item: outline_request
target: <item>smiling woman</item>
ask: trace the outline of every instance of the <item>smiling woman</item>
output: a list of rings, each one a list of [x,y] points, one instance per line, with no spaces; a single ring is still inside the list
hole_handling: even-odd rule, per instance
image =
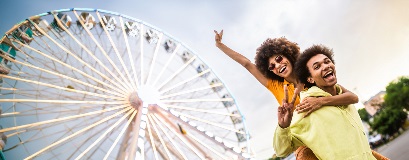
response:
[[[241,159],[250,158],[252,154],[248,141],[250,137],[239,109],[226,87],[203,61],[188,47],[163,31],[147,23],[122,14],[103,10],[74,8],[52,11],[31,17],[10,29],[0,41],[1,47],[0,61],[1,99],[2,111],[0,115],[1,125],[0,134],[7,136],[0,142],[7,142],[1,146],[7,159],[183,159]]]

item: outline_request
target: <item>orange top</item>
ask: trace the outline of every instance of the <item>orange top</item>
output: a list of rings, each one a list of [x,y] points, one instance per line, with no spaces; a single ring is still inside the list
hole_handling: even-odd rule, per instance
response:
[[[287,85],[288,93],[288,100],[289,102],[292,100],[294,92],[295,89],[294,84],[287,82],[289,81],[284,80],[284,82],[276,81],[278,80],[273,80],[269,79],[267,83],[267,88],[275,97],[277,101],[280,105],[282,105],[282,101],[284,97],[284,90],[283,86],[286,85]],[[295,106],[300,103],[298,94],[295,102],[294,105]]]

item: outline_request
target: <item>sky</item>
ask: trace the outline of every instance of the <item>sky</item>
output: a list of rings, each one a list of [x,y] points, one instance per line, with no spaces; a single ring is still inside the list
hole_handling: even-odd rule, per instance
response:
[[[21,21],[30,16],[57,9],[70,8],[97,8],[121,13],[144,21],[165,31],[194,50],[218,76],[230,90],[247,121],[247,125],[252,137],[253,147],[257,154],[257,158],[265,158],[273,155],[272,140],[277,121],[276,112],[278,104],[272,94],[261,85],[248,71],[225,55],[215,46],[213,30],[224,30],[223,42],[230,47],[254,62],[255,51],[265,39],[284,36],[290,40],[299,44],[301,51],[314,44],[324,44],[334,50],[337,69],[338,83],[357,94],[362,102],[368,99],[386,87],[392,81],[398,77],[409,75],[409,20],[409,1],[401,0],[334,0],[330,1],[308,0],[261,0],[257,1],[231,0],[218,1],[214,0],[204,1],[176,0],[171,1],[159,0],[120,0],[114,1],[80,0],[60,1],[38,0],[0,1],[0,33],[6,32],[16,23]]]

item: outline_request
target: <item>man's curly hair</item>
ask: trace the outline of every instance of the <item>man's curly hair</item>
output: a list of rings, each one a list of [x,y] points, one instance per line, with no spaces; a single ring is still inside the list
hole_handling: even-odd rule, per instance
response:
[[[300,53],[300,49],[297,43],[289,41],[284,37],[279,37],[281,38],[277,38],[271,39],[269,38],[262,43],[262,44],[257,50],[255,58],[255,64],[258,70],[267,78],[280,81],[283,82],[284,78],[277,75],[273,72],[268,70],[269,64],[269,58],[275,55],[281,55],[287,58],[290,62],[293,67]]]
[[[303,52],[299,57],[295,65],[295,67],[294,71],[296,75],[298,78],[299,82],[304,83],[306,88],[309,88],[316,85],[315,83],[309,83],[307,80],[311,75],[307,66],[307,62],[313,57],[316,55],[321,54],[325,55],[326,56],[335,64],[335,62],[333,58],[333,50],[323,45],[314,45],[303,51]]]

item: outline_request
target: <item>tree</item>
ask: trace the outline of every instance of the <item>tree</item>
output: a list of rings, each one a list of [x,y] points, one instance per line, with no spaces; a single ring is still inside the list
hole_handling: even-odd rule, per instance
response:
[[[409,77],[399,77],[397,81],[394,81],[388,84],[388,85],[386,88],[386,94],[384,98],[384,102],[386,106],[391,107],[397,107],[404,108],[407,110],[409,110]]]
[[[384,107],[374,118],[373,122],[371,123],[370,124],[371,128],[379,133],[384,135],[389,134],[387,135],[392,135],[398,131],[402,126],[406,120],[407,118],[407,113],[403,111],[403,109],[399,107],[393,107],[387,106],[389,107]]]
[[[362,108],[358,110],[359,115],[361,119],[365,122],[369,122],[370,117],[368,113],[365,108]]]
[[[281,158],[276,156],[276,154],[275,154],[270,158],[267,160],[281,160]]]

